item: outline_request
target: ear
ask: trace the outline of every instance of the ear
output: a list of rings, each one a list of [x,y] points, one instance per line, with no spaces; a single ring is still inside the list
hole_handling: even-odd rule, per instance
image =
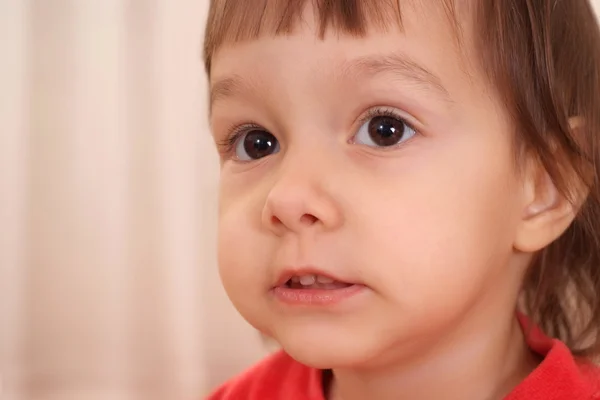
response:
[[[524,172],[524,198],[522,214],[515,239],[514,248],[521,252],[533,253],[542,249],[560,237],[567,229],[573,221],[581,205],[587,196],[588,190],[583,184],[573,185],[575,189],[570,202],[557,188],[547,172],[539,162],[532,158],[527,161],[527,166]],[[581,125],[581,120],[573,117],[569,122],[575,136]],[[573,183],[581,181],[578,176],[569,177]],[[564,171],[569,174],[572,171]]]

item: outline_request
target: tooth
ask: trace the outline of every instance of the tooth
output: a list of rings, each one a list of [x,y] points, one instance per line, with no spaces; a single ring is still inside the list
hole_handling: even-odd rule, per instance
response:
[[[322,276],[317,276],[316,281],[323,284],[329,284],[334,282],[334,280],[328,277]]]
[[[316,279],[315,275],[303,275],[305,276],[300,276],[300,283],[305,286],[309,286],[314,284],[316,280]]]

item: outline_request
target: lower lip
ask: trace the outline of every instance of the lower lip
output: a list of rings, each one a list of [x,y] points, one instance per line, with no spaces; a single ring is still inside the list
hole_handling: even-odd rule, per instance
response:
[[[300,289],[290,288],[286,286],[280,286],[273,289],[274,297],[285,304],[302,306],[326,306],[336,304],[355,296],[365,290],[365,286],[356,284],[340,289]]]

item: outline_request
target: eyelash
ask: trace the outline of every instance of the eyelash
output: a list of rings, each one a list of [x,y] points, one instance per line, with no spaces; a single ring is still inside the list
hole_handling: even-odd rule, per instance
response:
[[[395,119],[402,122],[404,124],[409,128],[413,130],[418,134],[420,132],[410,122],[397,111],[389,107],[376,107],[368,110],[365,115],[360,118],[357,123],[358,127],[360,127],[367,122],[372,119],[378,117],[387,117]],[[395,147],[394,145],[390,147]]]
[[[261,126],[254,123],[248,123],[233,128],[228,130],[226,137],[218,142],[217,145],[221,153],[225,155],[229,155],[234,152],[236,146],[238,142],[243,136],[245,134],[253,130],[266,130]]]
[[[217,143],[220,153],[227,155],[233,153],[238,142],[243,136],[245,134],[253,130],[265,130],[265,128],[255,123],[248,123],[233,128],[229,130],[225,138],[221,140]],[[373,118],[378,117],[388,117],[396,119],[400,121],[417,133],[420,133],[416,128],[397,112],[387,107],[375,107],[367,111],[358,121],[358,125],[359,127]]]

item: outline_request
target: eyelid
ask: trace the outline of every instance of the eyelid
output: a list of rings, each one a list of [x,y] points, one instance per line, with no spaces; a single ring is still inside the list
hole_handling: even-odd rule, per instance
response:
[[[386,116],[398,119],[405,123],[409,127],[417,133],[421,133],[421,130],[413,123],[414,119],[406,115],[406,113],[394,107],[386,106],[376,106],[369,109],[361,115],[355,124],[357,128],[353,129],[353,135],[356,134],[357,129],[361,127],[365,123],[369,121],[370,119],[381,116]]]
[[[227,129],[225,137],[218,141],[217,145],[219,152],[225,156],[230,157],[235,150],[237,143],[242,139],[243,135],[253,130],[258,129],[268,131],[263,127],[254,123],[245,123],[240,125],[235,125],[231,128]]]

